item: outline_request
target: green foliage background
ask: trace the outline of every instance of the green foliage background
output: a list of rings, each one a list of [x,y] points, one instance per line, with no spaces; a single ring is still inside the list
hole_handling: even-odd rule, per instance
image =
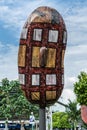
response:
[[[76,95],[78,103],[81,105],[87,105],[87,73],[85,72],[81,72],[79,76],[78,74],[78,80],[74,85],[74,91]]]
[[[56,112],[54,113],[53,114],[53,118],[52,116],[53,120],[53,128],[71,128],[71,126],[68,119],[68,114],[65,112]]]
[[[29,102],[28,101],[25,96],[24,96],[19,84],[20,83],[16,80],[12,81],[10,81],[6,78],[2,80],[2,85],[0,87],[0,119],[20,119],[18,120],[25,119],[29,119],[29,117],[32,111],[33,111],[36,118],[38,118],[39,113],[38,110],[38,106],[33,105]]]
[[[6,78],[2,80],[2,85],[0,87],[0,119],[12,119],[10,120],[19,119],[17,120],[25,119],[29,119],[29,117],[32,111],[33,111],[36,119],[39,119],[39,107],[35,105],[33,105],[29,102],[28,101],[24,95],[21,89],[18,81],[17,80],[11,81],[10,81]],[[74,83],[74,91],[76,95],[77,101],[73,102],[72,103],[70,99],[68,105],[67,103],[68,109],[66,112],[57,112],[53,113],[52,117],[53,119],[53,128],[71,128],[73,124],[74,128],[75,128],[79,121],[81,121],[80,112],[80,108],[78,111],[77,107],[77,103],[79,103],[81,105],[85,104],[86,106],[87,104],[87,73],[83,72],[81,72],[79,76],[78,74],[78,81]],[[87,125],[85,124],[82,125],[85,126],[87,129]]]

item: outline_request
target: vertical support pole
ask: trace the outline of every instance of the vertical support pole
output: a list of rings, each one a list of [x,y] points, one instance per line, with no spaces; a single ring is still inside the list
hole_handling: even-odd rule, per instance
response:
[[[39,108],[39,130],[46,130],[46,121],[45,112],[45,108]]]
[[[50,122],[51,120],[50,125],[50,130],[52,130],[52,107],[50,105]]]

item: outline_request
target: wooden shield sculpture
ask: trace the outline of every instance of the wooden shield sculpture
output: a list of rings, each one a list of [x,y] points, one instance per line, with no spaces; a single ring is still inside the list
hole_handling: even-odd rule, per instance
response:
[[[64,55],[66,46],[67,38],[67,33],[64,21],[60,14],[54,9],[49,7],[39,7],[31,13],[24,26],[21,34],[20,41],[18,57],[19,80],[21,85],[21,87],[25,94],[27,99],[32,103],[39,104],[41,108],[42,107],[45,107],[56,102],[60,96],[64,85]]]

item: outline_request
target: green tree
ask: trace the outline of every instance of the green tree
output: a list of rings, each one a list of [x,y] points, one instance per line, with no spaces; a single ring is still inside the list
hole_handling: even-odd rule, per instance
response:
[[[74,91],[76,95],[77,101],[80,105],[87,105],[87,73],[85,72],[80,72],[80,74],[78,76],[78,80],[79,81],[75,82],[74,87]],[[87,124],[85,124],[82,120],[82,126],[86,128],[87,128]]]
[[[79,76],[78,74],[78,80],[74,85],[74,91],[76,95],[78,103],[81,105],[87,105],[87,73],[83,72],[81,72]]]
[[[1,115],[6,119],[10,118],[11,117],[10,112],[10,108],[9,110],[10,106],[9,93],[10,88],[9,85],[9,80],[6,78],[2,80],[2,86],[0,86],[0,90],[1,94],[0,95],[2,98],[0,102],[1,106],[0,107],[0,115]]]
[[[78,110],[77,105],[78,105],[77,101],[73,101],[73,102],[70,100],[69,100],[67,113],[68,115],[69,120],[71,124],[74,128],[75,130],[77,125],[77,124],[81,118],[80,117],[80,110]]]
[[[53,128],[70,128],[71,127],[68,119],[68,114],[65,112],[55,112],[55,114],[54,112],[52,116],[53,122]]]
[[[10,81],[6,78],[2,80],[2,85],[0,87],[0,94],[1,98],[0,103],[0,117],[3,118],[8,119],[12,119],[16,118],[20,120],[23,118],[29,119],[29,116],[32,110],[35,114],[35,116],[38,116],[38,107],[33,105],[30,103],[28,101],[23,94],[22,90],[21,89],[18,81],[17,80],[11,81]]]

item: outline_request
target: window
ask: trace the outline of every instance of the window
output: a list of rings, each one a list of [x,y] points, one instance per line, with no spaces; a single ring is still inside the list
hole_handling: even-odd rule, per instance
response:
[[[36,86],[34,85],[40,85],[40,75],[38,74],[33,74],[32,77],[32,85]]]
[[[49,30],[49,36],[48,41],[51,42],[57,42],[58,40],[58,31],[56,30]]]
[[[33,40],[37,41],[41,41],[42,35],[42,29],[34,29],[33,38]]]
[[[19,74],[19,80],[20,84],[25,85],[25,75],[23,74]]]
[[[64,31],[63,36],[63,43],[66,43],[67,41],[67,33],[68,32]]]
[[[27,35],[28,29],[27,28],[23,28],[23,29],[21,33],[21,37],[19,38],[23,39],[27,39]]]
[[[56,85],[56,75],[54,74],[47,74],[46,77],[46,85]]]

